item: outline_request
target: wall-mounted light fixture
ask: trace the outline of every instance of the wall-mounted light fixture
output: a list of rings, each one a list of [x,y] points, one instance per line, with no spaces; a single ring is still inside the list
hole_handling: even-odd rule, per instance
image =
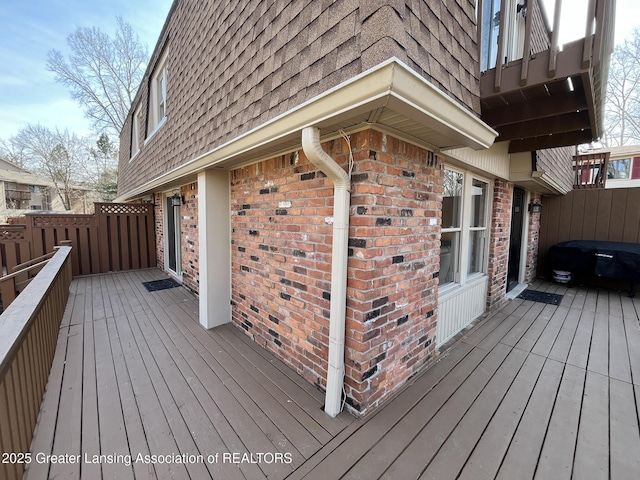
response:
[[[538,202],[535,202],[530,204],[529,203],[528,210],[531,213],[540,213],[542,209],[542,204]]]
[[[172,202],[172,206],[179,206],[183,204],[186,204],[185,196],[180,194],[179,190],[173,190],[173,194],[171,198]]]

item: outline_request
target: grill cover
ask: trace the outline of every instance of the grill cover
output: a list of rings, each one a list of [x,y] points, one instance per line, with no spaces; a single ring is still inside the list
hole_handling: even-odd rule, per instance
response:
[[[569,271],[573,274],[594,275],[620,279],[628,281],[633,284],[640,283],[640,244],[632,243],[579,240],[557,243],[551,247],[548,254],[552,269]]]

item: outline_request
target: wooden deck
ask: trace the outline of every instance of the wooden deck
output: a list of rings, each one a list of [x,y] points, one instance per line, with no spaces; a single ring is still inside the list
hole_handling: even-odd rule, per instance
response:
[[[206,331],[197,324],[198,300],[183,287],[148,293],[141,282],[167,277],[157,269],[75,278],[59,337],[56,354],[31,450],[33,457],[26,474],[27,479],[171,478],[180,479],[285,478],[355,420],[345,413],[332,420],[321,410],[323,395],[277,359],[246,339],[242,333],[230,326]],[[145,455],[161,456],[147,463]],[[142,461],[134,462],[140,453]]]
[[[603,290],[571,289],[541,283],[534,287],[565,295],[559,307],[515,299],[494,315],[478,324],[391,402],[363,421],[344,414],[331,421],[321,410],[323,396],[275,358],[246,339],[242,333],[230,325],[205,332],[197,323],[197,300],[182,287],[148,294],[140,282],[163,277],[160,271],[148,270],[75,279],[31,453],[85,455],[76,463],[32,462],[26,474],[29,480],[51,478],[169,478],[410,479],[415,478],[454,479],[640,478],[640,347],[639,300]],[[125,462],[127,455],[193,455],[194,463],[183,464],[175,457],[168,463]],[[267,461],[277,454],[291,455],[291,463]],[[234,464],[227,454],[253,454],[253,458],[236,457]],[[96,463],[86,462],[98,454],[109,455]],[[206,458],[218,453],[218,463]]]
[[[540,283],[533,287],[565,295],[560,305],[554,306],[517,299],[467,333],[454,347],[401,394],[365,422],[354,424],[303,465],[289,478],[322,479],[496,479],[640,479],[640,431],[637,423],[640,410],[640,302],[605,290],[569,289]]]

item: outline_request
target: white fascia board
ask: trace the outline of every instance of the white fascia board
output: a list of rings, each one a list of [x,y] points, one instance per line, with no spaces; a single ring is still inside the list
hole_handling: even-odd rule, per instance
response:
[[[475,115],[397,59],[392,58],[340,84],[261,125],[189,161],[118,197],[115,201],[126,201],[158,189],[163,185],[197,173],[208,168],[231,168],[247,161],[246,154],[253,152],[258,156],[261,150],[282,145],[281,151],[299,144],[302,129],[312,126],[322,129],[336,129],[337,125],[351,122],[366,124],[369,112],[384,108],[392,109],[421,125],[431,128],[447,137],[446,145],[434,145],[438,148],[465,146],[477,149],[489,148],[498,134]]]

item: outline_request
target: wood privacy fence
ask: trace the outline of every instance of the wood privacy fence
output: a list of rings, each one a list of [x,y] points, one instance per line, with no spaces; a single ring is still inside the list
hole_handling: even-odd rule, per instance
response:
[[[0,327],[0,452],[8,454],[22,454],[29,450],[56,347],[60,325],[69,295],[69,288],[72,278],[70,252],[70,247],[61,247],[19,296],[2,315]],[[0,478],[10,480],[22,478],[24,463],[11,459],[0,463]]]
[[[64,214],[29,215],[11,220],[12,225],[5,225],[0,231],[0,257],[3,275],[10,274],[15,266],[36,257],[52,252],[56,245],[70,245],[73,276],[152,267],[156,265],[153,210],[153,204],[133,204],[95,203],[95,213],[90,215]]]
[[[628,188],[624,189],[586,189],[574,190],[563,196],[543,198],[542,207],[537,271],[539,275],[549,276],[550,268],[547,262],[547,253],[550,247],[557,243],[572,240],[595,240],[640,243],[640,188]]]

